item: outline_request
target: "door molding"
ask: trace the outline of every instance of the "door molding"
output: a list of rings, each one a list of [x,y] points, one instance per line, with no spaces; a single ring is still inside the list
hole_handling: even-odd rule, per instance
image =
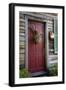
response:
[[[31,16],[33,17],[25,15],[25,24],[26,36],[26,53],[25,64],[25,68],[28,69],[28,20],[30,19],[31,20],[35,20],[36,19],[36,21],[40,21],[44,23],[46,23],[45,28],[45,51],[46,55],[45,58],[46,60],[45,59],[46,64],[46,68],[48,68],[48,54],[49,56],[48,51],[49,53],[48,48],[48,25],[46,24],[48,24],[47,20],[41,20],[43,19],[39,20],[38,18],[33,18],[35,17]]]
[[[25,63],[25,68],[28,69],[28,19],[26,15],[25,17],[25,28],[26,36],[25,34],[26,40],[26,44],[25,42],[26,46],[26,50]]]

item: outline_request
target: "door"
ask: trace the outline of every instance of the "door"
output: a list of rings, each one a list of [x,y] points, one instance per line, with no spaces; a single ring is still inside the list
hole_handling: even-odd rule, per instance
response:
[[[44,26],[45,28],[44,23],[36,21],[29,20],[28,23],[28,68],[29,72],[36,72],[45,71],[46,67],[45,60],[45,33],[43,32],[45,32],[44,28]]]

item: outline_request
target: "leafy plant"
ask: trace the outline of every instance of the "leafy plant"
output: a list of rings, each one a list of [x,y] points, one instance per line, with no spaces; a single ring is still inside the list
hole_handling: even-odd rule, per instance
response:
[[[49,76],[57,76],[58,74],[58,66],[59,65],[55,64],[51,66],[49,70]]]
[[[24,78],[29,77],[29,73],[27,69],[25,68],[21,69],[20,70],[20,74],[19,72],[20,78]]]

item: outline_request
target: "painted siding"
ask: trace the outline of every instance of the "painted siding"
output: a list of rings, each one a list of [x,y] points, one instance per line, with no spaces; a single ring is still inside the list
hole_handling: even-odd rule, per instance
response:
[[[19,13],[19,63],[20,65],[24,65],[25,59],[25,19],[24,15],[23,15]]]

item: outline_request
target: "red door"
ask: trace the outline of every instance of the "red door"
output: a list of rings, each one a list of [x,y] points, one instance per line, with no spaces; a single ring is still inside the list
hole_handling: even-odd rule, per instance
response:
[[[44,32],[44,23],[35,21],[29,20],[28,27],[28,70],[31,72],[37,72],[44,71],[46,69],[45,65],[46,67],[45,62],[45,43],[44,39],[45,41],[44,35],[45,37]],[[34,39],[36,35],[38,36],[36,37],[38,38]],[[35,34],[36,31],[37,34]]]

